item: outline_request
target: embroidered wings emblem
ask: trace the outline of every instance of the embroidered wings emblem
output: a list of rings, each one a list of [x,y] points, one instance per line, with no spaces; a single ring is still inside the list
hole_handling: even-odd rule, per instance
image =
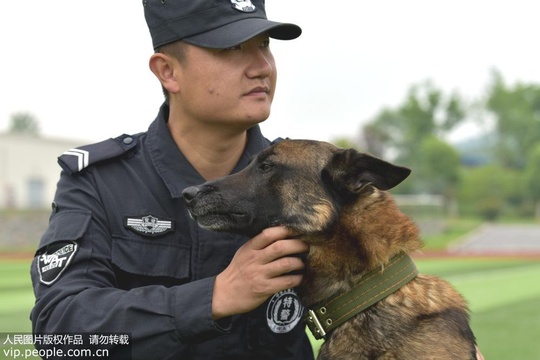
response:
[[[161,220],[151,215],[147,215],[140,218],[126,218],[126,227],[127,227],[141,234],[156,235],[162,234],[169,231],[173,229],[173,224],[171,220]]]

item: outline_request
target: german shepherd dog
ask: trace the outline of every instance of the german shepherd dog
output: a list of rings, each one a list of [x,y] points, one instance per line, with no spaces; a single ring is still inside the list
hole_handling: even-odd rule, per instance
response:
[[[244,170],[226,177],[184,190],[184,198],[192,217],[204,228],[253,236],[270,226],[283,225],[300,234],[302,239],[310,245],[303,281],[298,293],[305,306],[310,308],[337,294],[347,292],[369,272],[383,271],[391,259],[401,253],[410,254],[420,249],[422,245],[416,225],[398,209],[388,190],[402,182],[410,173],[409,169],[397,166],[353,149],[340,149],[328,143],[308,140],[284,140],[261,152]],[[469,313],[465,300],[450,284],[434,276],[419,274],[403,286],[326,334],[326,341],[321,347],[318,359],[397,359],[402,360],[437,359],[476,359],[476,341],[469,325]]]

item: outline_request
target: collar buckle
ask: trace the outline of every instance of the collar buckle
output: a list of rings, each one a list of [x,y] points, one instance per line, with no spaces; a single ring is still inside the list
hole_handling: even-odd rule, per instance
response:
[[[308,327],[313,335],[317,340],[324,338],[326,336],[326,332],[323,327],[319,319],[314,311],[310,309],[306,317],[306,323]]]

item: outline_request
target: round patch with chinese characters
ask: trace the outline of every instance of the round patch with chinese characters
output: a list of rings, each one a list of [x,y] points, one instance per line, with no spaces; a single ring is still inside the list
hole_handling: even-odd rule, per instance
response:
[[[273,295],[268,304],[266,312],[267,323],[271,331],[278,334],[287,333],[293,329],[299,322],[302,316],[304,308],[299,299],[294,289],[289,289],[280,292]]]

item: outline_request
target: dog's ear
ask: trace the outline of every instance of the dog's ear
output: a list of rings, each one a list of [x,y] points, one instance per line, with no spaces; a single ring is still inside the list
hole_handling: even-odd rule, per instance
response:
[[[337,151],[323,170],[322,174],[324,182],[329,182],[340,191],[345,191],[352,194],[358,193],[366,186],[370,184],[381,190],[387,190],[396,186],[404,180],[411,173],[410,169],[392,164],[375,157],[359,152],[353,149],[347,149]]]

